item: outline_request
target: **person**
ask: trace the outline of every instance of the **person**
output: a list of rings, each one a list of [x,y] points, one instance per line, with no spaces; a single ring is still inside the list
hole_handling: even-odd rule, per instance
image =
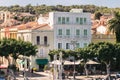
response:
[[[33,73],[33,67],[31,70],[31,73]]]

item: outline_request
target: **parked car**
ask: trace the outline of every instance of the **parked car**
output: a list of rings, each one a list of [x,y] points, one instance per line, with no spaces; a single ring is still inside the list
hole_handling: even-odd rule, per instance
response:
[[[0,65],[0,80],[6,80],[7,74],[7,67],[3,65]]]
[[[116,74],[116,78],[120,78],[120,72],[117,72]]]
[[[3,77],[0,77],[0,80],[7,80]]]

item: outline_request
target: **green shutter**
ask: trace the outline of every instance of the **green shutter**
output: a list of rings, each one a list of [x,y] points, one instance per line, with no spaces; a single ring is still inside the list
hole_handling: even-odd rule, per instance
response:
[[[80,30],[78,28],[76,31],[76,35],[80,35]]]
[[[70,35],[70,30],[68,28],[66,31],[66,35]]]
[[[58,23],[61,23],[61,17],[58,17]]]
[[[79,48],[80,46],[80,44],[78,43],[76,43],[76,48]]]
[[[65,24],[65,17],[62,17],[62,24]]]
[[[80,24],[83,24],[83,18],[80,18]]]
[[[87,29],[84,29],[84,34],[86,37],[87,33]]]
[[[76,23],[79,23],[79,18],[77,16],[76,21]]]
[[[69,23],[69,17],[66,18],[66,23]]]
[[[84,18],[84,23],[86,23],[86,18]]]
[[[87,43],[84,43],[84,47],[88,46],[87,45]]]
[[[59,29],[58,31],[58,35],[62,35],[62,29]]]

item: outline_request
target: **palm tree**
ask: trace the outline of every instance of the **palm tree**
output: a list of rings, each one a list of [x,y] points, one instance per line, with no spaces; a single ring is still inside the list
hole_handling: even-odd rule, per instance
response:
[[[112,17],[112,19],[108,21],[109,29],[109,30],[115,34],[116,38],[116,42],[119,43],[120,43],[120,12],[115,12],[114,17],[113,19]]]

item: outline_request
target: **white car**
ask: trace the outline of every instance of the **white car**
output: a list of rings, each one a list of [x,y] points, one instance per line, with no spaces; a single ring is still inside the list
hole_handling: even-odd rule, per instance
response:
[[[117,72],[116,74],[116,78],[120,78],[120,72]]]

